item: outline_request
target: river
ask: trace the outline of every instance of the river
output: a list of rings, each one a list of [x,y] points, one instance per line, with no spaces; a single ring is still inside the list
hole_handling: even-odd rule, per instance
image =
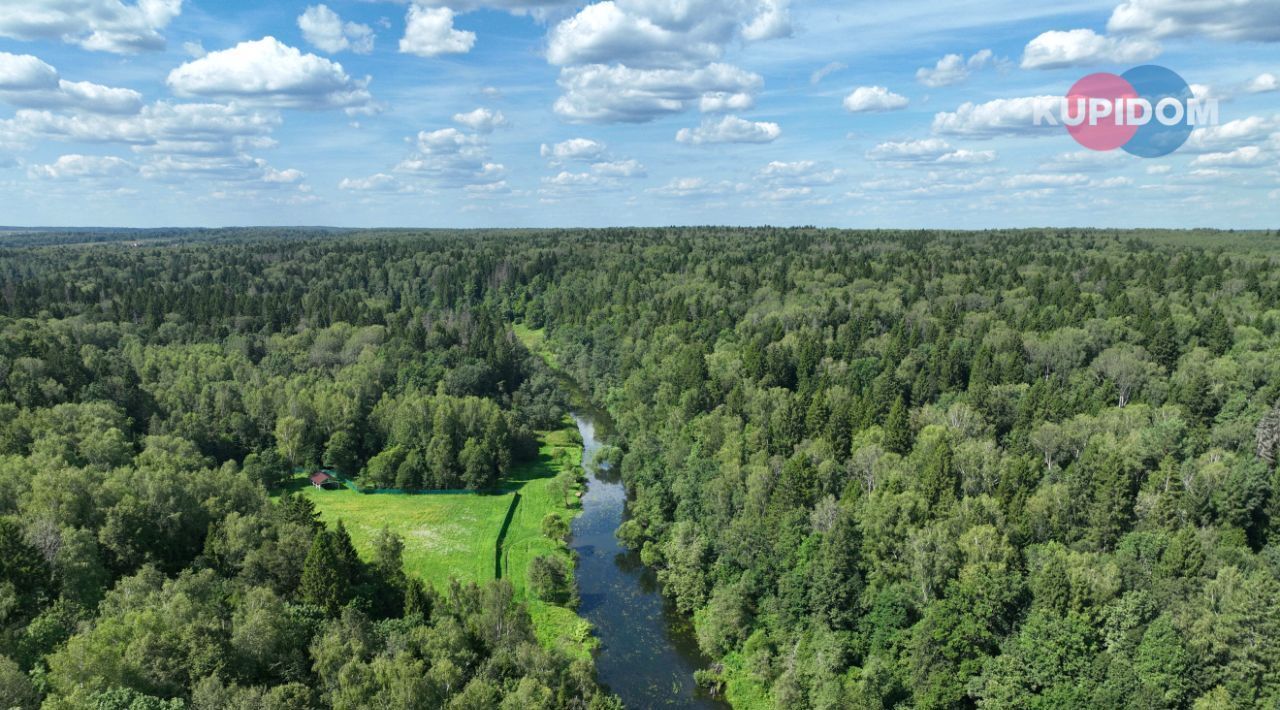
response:
[[[576,575],[581,601],[578,613],[593,624],[601,646],[596,658],[598,680],[621,698],[628,708],[728,708],[726,704],[709,697],[694,682],[692,673],[710,662],[700,653],[688,622],[679,615],[661,593],[654,573],[642,565],[637,554],[624,549],[613,535],[626,514],[626,495],[623,483],[606,470],[598,472],[586,465],[600,446],[594,421],[587,415],[573,415],[584,444],[584,469],[589,479],[581,513],[573,521],[571,546],[578,554]]]

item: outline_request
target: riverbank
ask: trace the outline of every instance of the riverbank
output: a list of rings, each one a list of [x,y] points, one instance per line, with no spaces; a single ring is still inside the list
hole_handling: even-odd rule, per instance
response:
[[[571,546],[577,558],[576,580],[581,601],[578,612],[590,622],[600,643],[595,659],[598,680],[631,708],[699,708],[705,710],[721,710],[729,705],[708,695],[694,680],[694,673],[711,663],[698,648],[690,621],[679,614],[662,593],[654,571],[644,566],[635,552],[624,548],[615,535],[626,516],[627,492],[617,471],[587,464],[601,446],[608,415],[593,406],[582,387],[555,368],[556,358],[546,346],[544,332],[517,325],[514,332],[530,351],[542,358],[569,390],[583,446],[587,484],[580,515],[573,521]]]

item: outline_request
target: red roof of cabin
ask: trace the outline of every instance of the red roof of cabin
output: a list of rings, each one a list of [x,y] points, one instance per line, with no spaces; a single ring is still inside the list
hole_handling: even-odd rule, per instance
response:
[[[309,477],[310,482],[314,485],[321,485],[327,482],[332,478],[329,474],[322,472],[317,472]]]

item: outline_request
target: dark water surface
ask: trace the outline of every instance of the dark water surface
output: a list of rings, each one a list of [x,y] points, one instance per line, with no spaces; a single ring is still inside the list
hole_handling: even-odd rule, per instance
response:
[[[583,499],[583,512],[573,521],[571,545],[579,556],[576,574],[581,600],[579,613],[594,625],[601,645],[596,661],[599,681],[619,696],[628,708],[728,708],[725,704],[708,697],[693,681],[693,671],[707,666],[710,661],[699,652],[690,627],[671,607],[660,592],[654,574],[640,563],[638,555],[623,548],[613,534],[624,519],[626,496],[622,483],[606,471],[596,472],[594,466],[585,466],[599,447],[594,420],[587,415],[573,415],[584,442],[584,465],[589,484]]]

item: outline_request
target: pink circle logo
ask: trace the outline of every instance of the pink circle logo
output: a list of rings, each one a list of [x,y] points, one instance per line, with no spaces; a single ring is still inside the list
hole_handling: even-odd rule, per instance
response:
[[[1088,75],[1074,84],[1068,92],[1063,108],[1063,120],[1071,136],[1084,147],[1098,151],[1109,151],[1126,145],[1138,131],[1138,126],[1125,121],[1126,106],[1133,100],[1138,98],[1139,94],[1127,80],[1116,74],[1101,72]]]

